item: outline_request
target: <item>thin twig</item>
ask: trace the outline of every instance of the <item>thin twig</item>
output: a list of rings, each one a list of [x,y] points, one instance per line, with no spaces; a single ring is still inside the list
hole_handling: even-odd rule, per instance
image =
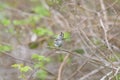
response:
[[[107,12],[108,11],[104,9],[106,9],[105,5],[103,0],[100,0],[101,9],[103,12],[103,17],[105,21],[105,23],[109,22],[108,21]],[[108,30],[108,26],[106,23],[106,28],[107,27],[106,29]],[[104,10],[105,10],[105,11],[104,11]]]
[[[105,67],[102,66],[100,67],[99,68],[92,71],[79,79],[80,80],[87,80],[85,79],[92,75],[98,72]]]
[[[80,67],[78,67],[68,79],[69,80],[77,74],[88,62],[92,55],[93,57],[93,54],[92,54]]]
[[[101,80],[106,80],[107,77],[112,74],[113,71],[111,71],[109,72],[100,79]]]
[[[62,80],[61,76],[62,74],[63,69],[66,63],[68,58],[69,58],[70,54],[66,54],[65,58],[64,59],[59,68],[57,80]]]
[[[111,79],[114,78],[118,73],[120,69],[120,67],[118,67],[113,75],[113,76],[110,77],[109,80],[113,80]]]
[[[34,69],[32,73],[31,71],[31,73],[27,80],[32,80],[32,77],[34,74],[35,73],[39,70],[38,69]]]
[[[34,65],[34,63],[27,60],[21,59],[22,58],[17,58],[13,56],[6,52],[7,53],[3,52],[2,53],[4,54],[16,60],[17,60],[29,63]],[[55,76],[53,73],[44,68],[42,68],[43,70],[52,75]],[[31,73],[31,77],[30,75],[28,79],[29,80],[31,79],[32,74]],[[34,73],[34,72],[33,71],[33,73]],[[29,79],[29,78],[30,78],[30,79]]]
[[[14,59],[25,62],[32,64],[34,64],[34,63],[27,60],[21,59],[22,58],[17,58],[13,56],[6,52],[4,52],[2,53]]]
[[[65,52],[76,56],[81,57],[81,55],[73,52],[71,51],[65,50],[67,49],[53,47],[46,47],[48,48],[57,50]]]
[[[107,32],[107,30],[105,26],[101,17],[100,13],[98,11],[98,15],[101,26],[103,29],[104,33],[104,37],[106,44],[109,50],[110,49],[111,49],[108,39]]]
[[[59,68],[57,80],[62,80],[61,77],[62,71],[65,65],[67,60],[72,53],[72,55],[76,55],[80,57],[82,56],[79,55],[74,53],[64,49],[60,48],[53,47],[49,47],[47,48],[58,50],[62,51],[67,52],[67,53],[64,59]]]

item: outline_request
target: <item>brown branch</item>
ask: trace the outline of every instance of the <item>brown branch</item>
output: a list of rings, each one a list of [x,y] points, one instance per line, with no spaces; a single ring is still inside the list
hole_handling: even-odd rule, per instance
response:
[[[105,68],[102,66],[100,67],[99,68],[94,70],[80,78],[79,80],[85,80],[91,76],[95,74],[101,70]]]
[[[4,52],[2,53],[12,58],[17,60],[26,62],[31,64],[35,64],[34,63],[27,60],[21,59],[22,58],[17,58],[9,54],[9,53]]]
[[[62,71],[66,63],[68,58],[69,58],[70,54],[66,54],[65,58],[64,59],[59,68],[57,80],[63,80],[61,79]]]
[[[81,66],[76,69],[73,73],[67,80],[69,80],[77,74],[82,68],[86,65],[93,54],[81,65]]]
[[[4,54],[16,60],[23,61],[34,65],[34,63],[27,60],[21,59],[22,58],[17,58],[13,56],[8,53],[2,52]],[[54,76],[55,76],[53,73],[44,68],[40,68],[42,69],[48,73]],[[30,75],[28,78],[28,80],[31,80],[32,76],[36,71],[36,68]],[[37,70],[38,70],[38,69],[37,68]]]
[[[58,50],[62,51],[67,52],[67,53],[63,61],[60,66],[58,71],[58,75],[57,80],[63,80],[61,79],[62,71],[63,69],[67,61],[67,60],[71,54],[74,55],[81,57],[80,55],[67,50],[61,48],[51,47],[46,47],[48,48]]]
[[[65,52],[76,56],[81,57],[81,55],[73,52],[71,51],[66,50],[61,48],[52,47],[48,47],[46,48],[53,49]]]

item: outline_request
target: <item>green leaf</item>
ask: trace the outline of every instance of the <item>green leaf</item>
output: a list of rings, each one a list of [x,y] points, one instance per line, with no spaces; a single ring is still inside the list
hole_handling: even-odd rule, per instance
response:
[[[26,22],[30,24],[34,24],[40,20],[40,17],[38,16],[30,16],[27,20],[26,18]]]
[[[48,5],[52,6],[57,5],[63,4],[61,3],[64,1],[60,0],[47,0]]]
[[[39,42],[30,42],[28,45],[30,49],[34,49],[38,47],[39,46]]]
[[[37,54],[33,54],[32,57],[32,59],[38,59],[39,57],[39,55]]]
[[[58,57],[58,60],[61,62],[63,62],[65,55],[64,54],[60,54]],[[68,63],[71,63],[71,58],[69,58],[65,61]]]
[[[50,61],[50,59],[44,56],[36,54],[33,54],[32,57],[32,59],[35,59],[39,61],[46,61],[46,62]]]
[[[43,61],[45,58],[45,57],[37,54],[33,54],[32,57],[32,59],[35,59],[39,61]]]
[[[50,58],[46,58],[45,60],[46,62],[50,62]]]
[[[62,54],[60,54],[58,58],[59,61],[62,62],[63,62],[64,58],[64,55]]]
[[[23,66],[25,67],[21,67],[20,70],[22,72],[29,72],[27,71],[32,70],[32,68],[28,66]]]
[[[53,35],[53,32],[50,30],[46,28],[42,27],[40,28],[34,29],[33,31],[36,35],[40,36],[49,35]]]
[[[44,62],[38,62],[36,63],[35,63],[34,67],[37,68],[44,68],[45,64]]]
[[[44,28],[38,28],[33,31],[33,32],[37,34],[38,35],[42,36],[46,34],[46,29]]]
[[[120,80],[120,73],[118,73],[111,79],[114,80]]]
[[[14,64],[10,67],[21,69],[21,67],[25,66],[22,64]]]
[[[38,20],[39,22],[39,17],[37,16],[30,16],[30,17],[25,19],[19,20],[13,20],[13,24],[17,26],[20,25],[31,24],[35,24]]]
[[[12,23],[11,22],[9,19],[5,18],[1,20],[1,22],[4,26],[8,26]]]
[[[21,66],[18,64],[13,64],[12,66],[13,68],[17,68]]]
[[[54,47],[54,40],[53,39],[49,39],[48,42],[47,42],[49,47]]]
[[[25,24],[25,21],[23,20],[13,20],[13,24],[17,26],[17,25],[21,25]]]
[[[38,60],[40,61],[44,61],[45,59],[45,57],[43,56],[39,56]]]
[[[2,52],[11,51],[12,49],[12,47],[7,45],[0,45],[0,52]]]
[[[64,35],[64,37],[66,41],[70,41],[71,39],[71,37],[70,32],[65,32]]]
[[[73,50],[73,51],[80,54],[84,54],[84,50],[82,49],[77,49]]]
[[[35,11],[35,13],[39,14],[40,17],[49,16],[50,14],[49,10],[48,10],[42,5],[38,5],[40,6],[36,6],[33,10]]]
[[[43,56],[39,56],[41,55],[34,54],[32,57],[33,59],[37,59],[38,61],[42,61],[46,58]]]
[[[22,64],[13,64],[12,67],[15,68],[19,68],[17,69],[21,72],[29,72],[27,71],[31,70],[33,69],[29,66],[25,66]]]
[[[45,80],[47,76],[47,72],[43,70],[39,70],[37,73],[37,77],[41,80]]]

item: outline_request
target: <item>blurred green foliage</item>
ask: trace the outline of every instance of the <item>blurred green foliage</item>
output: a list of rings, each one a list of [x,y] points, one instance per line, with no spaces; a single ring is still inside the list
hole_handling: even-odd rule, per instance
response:
[[[119,53],[115,52],[117,53],[113,53],[117,55],[116,56],[114,55],[109,55],[109,59],[111,62],[115,62],[119,60],[117,59],[120,58],[120,53]],[[116,58],[117,57],[119,58]]]
[[[5,11],[4,13],[5,8],[9,6],[7,5],[9,4],[5,3],[6,4],[0,3],[0,12],[1,10],[0,17],[0,23],[4,26],[9,26],[11,23],[11,21],[8,17],[6,13]]]
[[[11,23],[16,26],[30,24],[34,25],[35,24],[39,21],[40,21],[41,18],[48,16],[50,16],[50,11],[47,9],[46,9],[42,4],[38,5],[32,8],[32,10],[36,13],[32,15],[31,13],[31,16],[28,17],[24,19],[19,20],[15,19],[12,20],[12,22],[9,18],[5,18],[8,17],[6,13],[2,13],[4,14],[0,13],[0,23],[5,26],[9,26]],[[3,10],[7,7],[5,6],[9,7],[7,4],[0,4],[0,10]]]
[[[6,45],[1,45],[0,43],[0,52],[12,51],[10,50],[12,50],[12,46]]]
[[[42,62],[49,62],[50,60],[51,59],[47,58],[44,56],[36,54],[33,54],[32,57],[32,59]]]
[[[8,6],[8,5],[9,4],[5,3],[6,4],[0,3],[0,11],[4,10],[6,6],[7,7]]]
[[[29,24],[33,25],[37,23],[40,19],[40,17],[38,16],[31,16],[25,19],[19,20],[13,20],[13,24],[16,26]]]
[[[59,61],[62,62],[63,62],[65,56],[62,54],[60,54],[58,58]]]
[[[35,62],[34,67],[37,68],[44,68],[45,64],[50,61],[50,59],[44,56],[38,55],[39,54],[34,54],[33,53],[32,58]]]
[[[36,68],[40,68],[40,69],[37,73],[37,78],[39,78],[41,80],[45,80],[46,76],[47,76],[47,72],[43,70],[45,66],[46,63],[50,62],[50,59],[44,56],[36,54],[34,54],[33,53],[32,58],[35,62],[34,63],[34,67]]]
[[[119,73],[114,77],[113,78],[112,80],[120,80],[120,73]]]
[[[12,66],[13,68],[17,68],[20,72],[21,73],[19,77],[20,78],[24,80],[26,79],[26,77],[25,73],[27,73],[27,72],[32,70],[33,69],[29,66],[26,66],[22,64],[13,64]]]
[[[6,30],[5,28],[5,32],[12,34],[16,34],[15,28],[13,27],[9,28],[9,26]]]
[[[0,23],[1,21],[1,25],[2,24],[5,26],[9,26],[11,23],[12,22],[8,19],[6,18],[2,18],[4,19],[1,19]]]
[[[44,7],[43,5],[41,5],[34,7],[33,10],[35,13],[39,15],[40,18],[41,16],[41,18],[46,16],[50,16],[50,14],[49,10]]]
[[[54,40],[53,39],[49,39],[48,42],[47,42],[49,47],[54,47]]]
[[[46,80],[47,74],[47,72],[43,70],[39,70],[37,73],[37,77],[41,80]]]
[[[41,36],[49,35],[53,35],[53,32],[50,30],[44,27],[40,27],[33,30],[33,31],[36,35]]]
[[[29,72],[27,71],[32,70],[32,68],[28,66],[24,66],[23,64],[13,64],[12,66],[13,68],[17,68],[19,71],[24,73],[25,72]]]
[[[39,42],[35,41],[36,42],[30,42],[28,45],[30,49],[34,49],[38,47],[39,46]]]
[[[82,49],[77,49],[73,50],[73,51],[79,54],[84,54],[84,50]]]
[[[45,63],[50,61],[50,59],[44,56],[38,55],[39,54],[34,54],[30,57],[35,61],[34,64],[34,69],[38,68],[39,69],[41,70],[37,71],[36,75],[37,73],[37,78],[39,78],[41,80],[45,80],[46,76],[47,76],[47,72],[43,70],[45,66]],[[26,73],[29,71],[33,70],[30,66],[26,66],[22,64],[13,64],[12,66],[13,68],[17,68],[20,72],[21,73],[19,77],[20,78],[25,80],[26,78]]]
[[[64,54],[60,54],[57,59],[59,60],[57,61],[63,62],[64,60],[65,55]],[[71,63],[72,59],[69,57],[66,62],[69,63]]]
[[[29,43],[29,47],[32,49],[36,48],[40,45],[41,45],[45,42],[47,42],[48,46],[53,46],[53,41],[55,40],[51,39],[54,35],[53,31],[45,27],[40,27],[33,29],[33,33],[37,34],[35,35],[42,37],[46,39],[40,41],[38,40],[37,42],[37,40],[34,42]],[[45,37],[46,37],[47,38],[45,38]]]
[[[70,41],[71,40],[71,36],[70,32],[64,32],[64,38],[66,41]]]
[[[26,21],[24,20],[13,20],[13,24],[16,25],[22,25],[26,24]]]
[[[48,5],[52,6],[57,5],[63,4],[61,3],[64,1],[60,0],[47,0]]]

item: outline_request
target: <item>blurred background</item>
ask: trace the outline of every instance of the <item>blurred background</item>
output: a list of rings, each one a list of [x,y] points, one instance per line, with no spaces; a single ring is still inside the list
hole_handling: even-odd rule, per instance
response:
[[[0,0],[0,80],[120,80],[120,0]],[[55,47],[54,42],[57,37],[61,32],[64,34],[63,45],[60,47]]]

